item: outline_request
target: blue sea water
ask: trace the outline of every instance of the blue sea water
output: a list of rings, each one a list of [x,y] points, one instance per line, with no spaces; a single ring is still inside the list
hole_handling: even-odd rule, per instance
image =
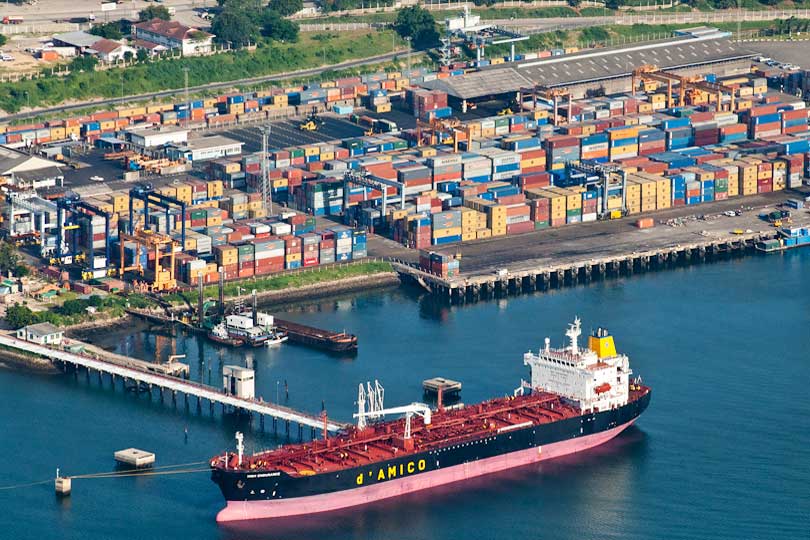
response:
[[[356,358],[339,358],[293,345],[251,351],[222,349],[194,336],[182,336],[173,343],[177,353],[186,354],[195,379],[216,382],[223,363],[250,364],[257,370],[257,394],[317,414],[323,402],[331,416],[349,421],[359,383],[378,378],[386,389],[387,406],[421,399],[421,380],[439,375],[463,381],[462,399],[469,403],[510,392],[527,374],[520,355],[541,345],[545,336],[562,345],[565,325],[577,314],[588,327],[605,326],[614,334],[618,348],[630,355],[633,369],[654,390],[651,406],[634,427],[609,443],[589,452],[338,513],[280,522],[222,526],[213,521],[224,501],[205,471],[174,475],[75,480],[70,498],[56,499],[51,483],[0,492],[0,539],[346,539],[521,538],[586,540],[619,539],[807,539],[810,522],[810,292],[808,284],[809,251],[727,261],[460,307],[446,307],[412,288],[375,292],[293,308],[285,317],[360,335],[360,353]],[[113,451],[133,446],[157,452],[158,465],[189,463],[188,469],[233,445],[234,430],[244,430],[249,450],[273,447],[285,439],[273,435],[269,420],[261,434],[257,423],[195,408],[130,393],[94,378],[35,375],[0,369],[0,487],[52,478],[58,466],[69,475],[113,470]],[[107,332],[99,338],[105,346],[141,358],[167,357],[172,341],[137,328],[123,332]]]

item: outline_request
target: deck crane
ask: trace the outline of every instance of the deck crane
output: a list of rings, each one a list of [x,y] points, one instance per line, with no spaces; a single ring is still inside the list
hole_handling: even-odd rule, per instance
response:
[[[413,415],[418,415],[422,417],[425,425],[430,425],[432,421],[432,410],[427,404],[416,402],[403,406],[388,408],[383,408],[383,387],[376,380],[374,388],[369,381],[365,392],[363,385],[359,384],[358,399],[358,412],[352,416],[358,419],[358,429],[363,431],[367,426],[366,418],[378,418],[391,414],[405,414],[405,429],[403,442],[406,450],[413,450],[413,440],[411,434],[411,423]],[[369,407],[365,406],[368,401]]]

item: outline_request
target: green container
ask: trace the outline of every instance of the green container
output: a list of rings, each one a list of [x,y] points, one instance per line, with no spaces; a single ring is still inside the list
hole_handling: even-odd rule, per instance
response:
[[[509,126],[509,118],[507,117],[500,117],[495,119],[495,127],[498,127]]]
[[[290,150],[290,152],[291,158],[304,157],[305,153],[304,149],[298,148]]]
[[[566,216],[578,216],[582,214],[581,209],[574,209],[572,210],[567,210],[566,212]]]
[[[547,221],[539,221],[535,222],[535,230],[537,230],[544,229],[549,227],[549,222]]]

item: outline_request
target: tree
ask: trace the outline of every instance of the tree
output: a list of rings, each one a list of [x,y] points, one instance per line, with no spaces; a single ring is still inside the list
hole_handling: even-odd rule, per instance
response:
[[[134,56],[132,52],[130,51],[126,51],[123,57],[126,62],[130,62],[132,61]]]
[[[609,9],[616,10],[623,4],[622,0],[605,0],[605,7]]]
[[[212,23],[212,31],[216,36],[217,41],[224,43],[229,43],[234,46],[241,46],[256,42],[259,38],[263,15],[263,8],[258,0],[226,0],[222,9],[215,17]]]
[[[120,40],[123,36],[121,28],[117,21],[107,23],[93,26],[89,31],[89,33],[108,39],[115,40]]]
[[[26,306],[19,304],[15,304],[7,309],[5,319],[6,323],[13,328],[16,329],[35,323],[37,320],[37,316]]]
[[[70,66],[70,70],[74,72],[86,71],[90,72],[95,70],[95,67],[98,63],[98,58],[94,56],[77,56],[71,61]]]
[[[0,272],[4,276],[8,274],[8,272],[14,272],[20,261],[19,255],[13,245],[7,242],[0,242]]]
[[[303,0],[270,0],[267,6],[270,10],[275,11],[286,17],[295,14],[303,9]]]
[[[5,35],[1,34],[0,35],[0,46],[1,46],[5,45],[7,41],[7,37]]]
[[[136,60],[140,63],[147,61],[149,59],[149,55],[147,51],[146,50],[141,48],[137,50],[136,56]]]
[[[265,11],[263,19],[262,35],[271,39],[282,41],[297,41],[299,29],[298,24],[286,19],[278,12],[269,9]]]
[[[171,20],[171,16],[167,7],[163,6],[150,6],[138,12],[139,20],[142,21],[148,21],[156,18],[164,20]]]
[[[433,46],[438,42],[439,36],[436,30],[436,24],[432,14],[428,11],[418,6],[410,6],[402,9],[398,11],[394,27],[398,34],[404,38],[411,38],[414,47],[419,48],[424,48]]]
[[[568,5],[571,7],[575,8],[579,6],[580,6],[582,0],[567,0]]]

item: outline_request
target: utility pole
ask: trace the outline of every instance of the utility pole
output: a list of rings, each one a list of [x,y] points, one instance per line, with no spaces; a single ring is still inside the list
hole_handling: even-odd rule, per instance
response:
[[[268,211],[268,214],[272,214],[273,210],[272,197],[269,183],[267,162],[268,140],[270,133],[271,127],[269,125],[260,127],[260,132],[262,136],[262,150],[261,157],[262,161],[261,165],[262,185],[262,196],[263,202]]]
[[[182,69],[184,73],[185,100],[186,101],[187,109],[186,126],[187,128],[191,117],[191,106],[189,98],[188,81],[188,75],[189,69],[186,65]]]

